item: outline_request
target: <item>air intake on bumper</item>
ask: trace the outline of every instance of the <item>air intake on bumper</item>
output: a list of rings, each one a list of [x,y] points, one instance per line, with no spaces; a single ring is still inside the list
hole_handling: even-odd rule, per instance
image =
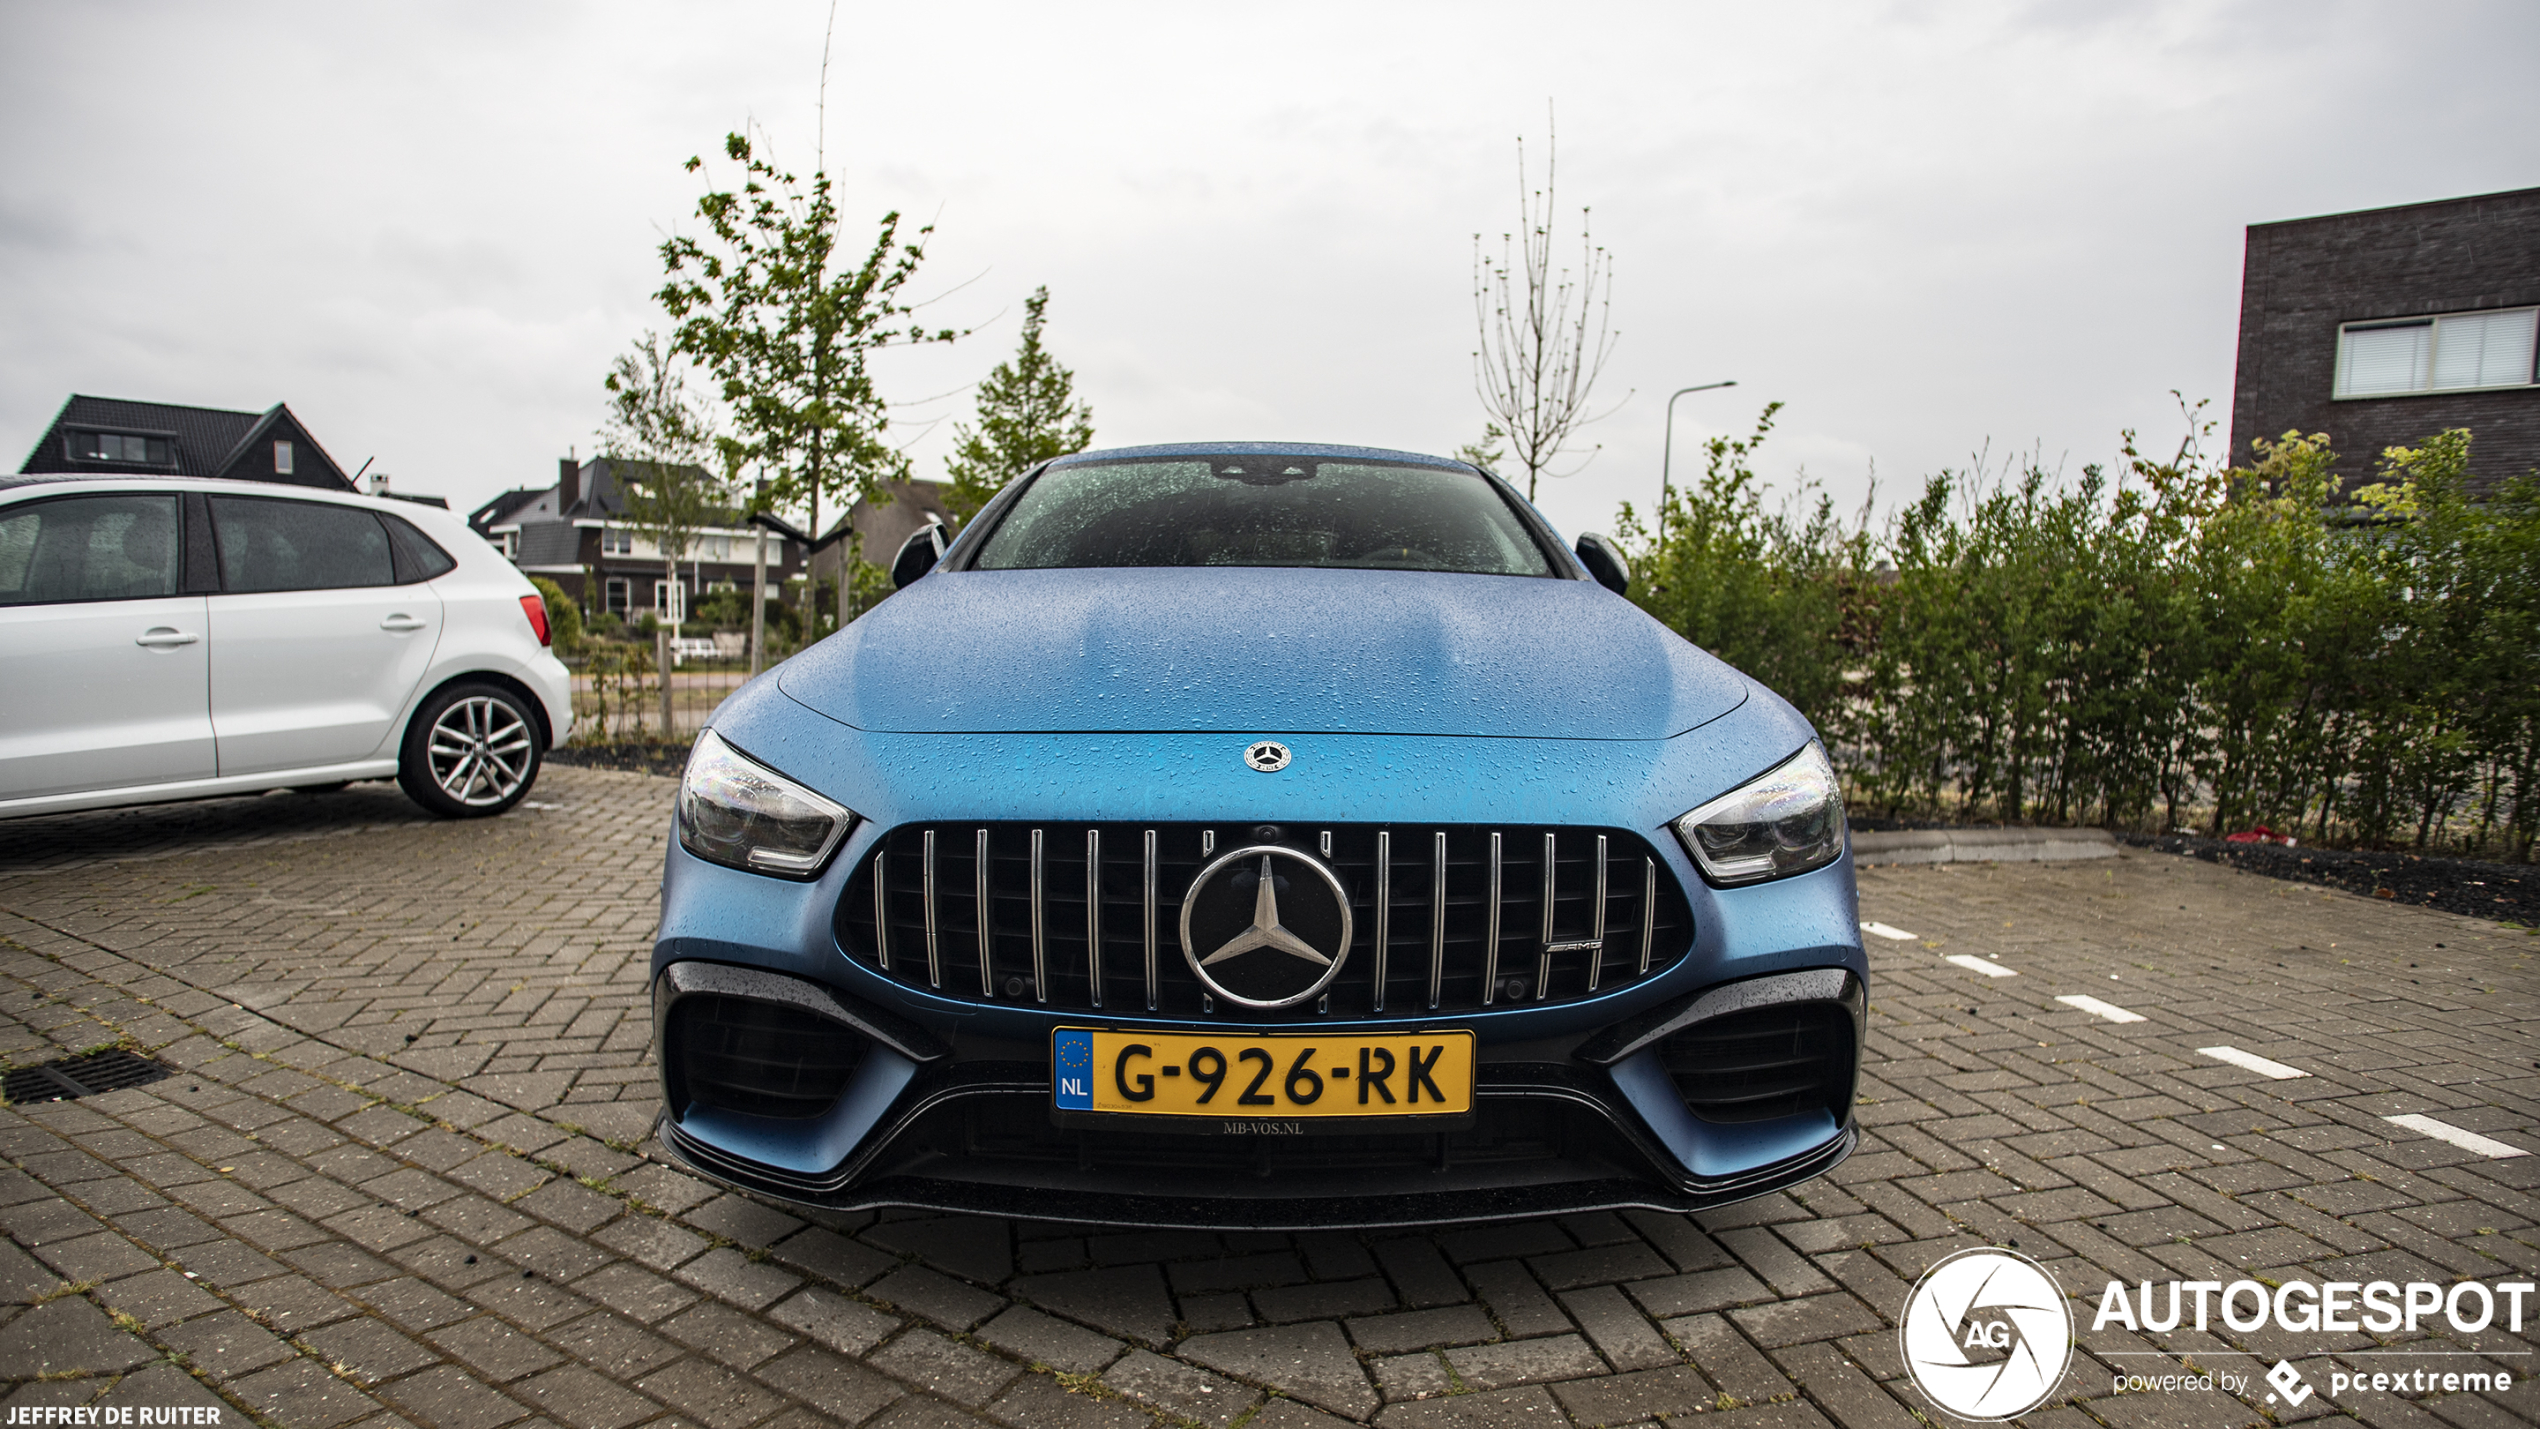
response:
[[[670,1070],[675,1116],[694,1106],[777,1118],[804,1119],[821,1116],[834,1104],[870,1044],[849,1028],[793,1006],[712,994],[681,998],[669,1011],[662,1052]]]
[[[1842,1120],[1852,1090],[1854,1029],[1845,1008],[1837,1004],[1814,1002],[1759,1007],[1702,1021],[1667,1038],[1660,1051],[1666,1071],[1693,1115],[1712,1123],[1756,1122],[1823,1110]]]

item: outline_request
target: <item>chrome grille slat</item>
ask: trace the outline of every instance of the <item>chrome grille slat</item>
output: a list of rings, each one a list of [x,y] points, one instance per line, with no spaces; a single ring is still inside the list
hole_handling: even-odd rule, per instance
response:
[[[1645,916],[1642,920],[1642,938],[1637,973],[1646,976],[1651,966],[1653,950],[1654,922]],[[1655,903],[1656,868],[1654,859],[1644,857],[1644,885],[1643,906],[1645,910]]]
[[[1044,831],[1035,827],[1030,835],[1030,891],[1033,987],[1035,1001],[1046,1003],[1047,995],[1045,911]]]
[[[875,948],[878,966],[887,973],[890,969],[890,942],[887,912],[887,893],[880,893],[873,900]],[[888,890],[887,849],[876,852],[874,864],[874,879],[877,890]]]
[[[1269,836],[1235,823],[1157,825],[1016,823],[913,825],[886,832],[852,873],[833,925],[843,951],[889,979],[961,1001],[1090,1013],[1121,1007],[1240,1023],[1282,1024],[1322,1016],[1395,1018],[1579,1001],[1671,967],[1692,945],[1690,911],[1673,880],[1659,880],[1651,842],[1633,831],[1572,827],[1290,827]],[[1181,896],[1211,856],[1262,838],[1325,857],[1348,893],[1356,926],[1348,959],[1323,1000],[1278,1012],[1207,1003],[1177,940]],[[1116,951],[1124,941],[1138,945],[1126,967]],[[912,954],[921,941],[928,951],[922,975]]]
[[[1158,910],[1158,854],[1157,831],[1151,829],[1144,832],[1143,918],[1144,922],[1144,954],[1146,1005],[1149,1012],[1157,1010],[1159,1003],[1159,978],[1157,924]]]
[[[1379,831],[1376,836],[1376,921],[1373,948],[1373,993],[1371,1010],[1380,1013],[1384,1010],[1390,933],[1391,881],[1390,831]],[[1324,836],[1327,852],[1331,835]]]
[[[923,874],[924,918],[930,987],[941,987],[941,971],[939,941],[939,919],[936,872],[937,864],[937,839],[935,830],[929,829],[924,833]]]
[[[1595,954],[1590,958],[1587,985],[1590,992],[1596,991],[1599,985],[1608,920],[1609,870],[1609,835],[1599,834],[1596,839],[1594,887],[1594,916],[1592,939],[1596,946]]]
[[[1431,953],[1429,967],[1428,1008],[1435,1011],[1440,1004],[1445,956],[1445,935],[1449,865],[1447,834],[1439,830],[1435,835],[1433,859]]]
[[[989,856],[989,829],[977,829],[974,859],[975,878],[977,950],[982,1000],[995,997],[993,975],[993,945],[991,927],[992,902],[990,884],[992,866]]]
[[[1547,994],[1551,981],[1557,895],[1557,834],[1547,831],[1543,837],[1540,952],[1539,957],[1535,998],[1540,1002]]]
[[[1103,1004],[1101,901],[1100,874],[1101,870],[1100,829],[1088,829],[1087,834],[1086,868],[1087,940],[1090,980],[1090,1006],[1098,1010]],[[877,871],[877,881],[882,875]]]

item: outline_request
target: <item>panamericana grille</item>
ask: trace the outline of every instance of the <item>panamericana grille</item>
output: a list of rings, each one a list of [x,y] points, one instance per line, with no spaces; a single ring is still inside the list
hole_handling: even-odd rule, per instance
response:
[[[993,824],[908,825],[889,832],[853,876],[837,910],[836,931],[847,954],[901,982],[951,998],[1071,1010],[1215,1017],[1230,1021],[1291,1021],[1313,1016],[1426,1018],[1439,1012],[1578,1000],[1664,970],[1691,947],[1692,922],[1682,894],[1641,837],[1626,830],[1570,827]],[[1256,1013],[1211,1000],[1184,960],[1179,934],[1180,904],[1192,880],[1216,853],[1254,844],[1280,844],[1317,855],[1339,875],[1353,914],[1351,948],[1341,973],[1318,1004]]]
[[[1662,1049],[1663,1064],[1688,1107],[1699,1118],[1716,1124],[1761,1121],[1822,1109],[1842,1120],[1844,1094],[1851,1084],[1854,1033],[1848,1013],[1837,1003],[1811,1002],[1760,1007],[1700,1022],[1668,1038]]]
[[[683,996],[670,1010],[663,1042],[677,1112],[692,1105],[769,1117],[798,1119],[820,1116],[833,1105],[866,1050],[866,1039],[841,1024],[785,1004],[714,994]]]

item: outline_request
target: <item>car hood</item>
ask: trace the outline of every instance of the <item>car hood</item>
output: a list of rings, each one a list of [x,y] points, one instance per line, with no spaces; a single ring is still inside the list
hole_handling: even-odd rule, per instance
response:
[[[1242,568],[934,572],[778,670],[781,691],[809,708],[861,730],[915,733],[1124,732],[1330,733],[1616,739],[1663,739],[1720,716],[1747,698],[1747,680],[1591,581],[1411,572]]]

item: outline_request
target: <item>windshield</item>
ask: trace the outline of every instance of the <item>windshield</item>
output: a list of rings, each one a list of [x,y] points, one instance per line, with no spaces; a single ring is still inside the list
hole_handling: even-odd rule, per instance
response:
[[[1398,569],[1542,577],[1556,574],[1518,516],[1485,479],[1467,470],[1368,460],[1251,454],[1215,457],[1186,456],[1055,466],[1037,477],[990,533],[972,568],[986,570],[1127,567],[1245,566]]]

